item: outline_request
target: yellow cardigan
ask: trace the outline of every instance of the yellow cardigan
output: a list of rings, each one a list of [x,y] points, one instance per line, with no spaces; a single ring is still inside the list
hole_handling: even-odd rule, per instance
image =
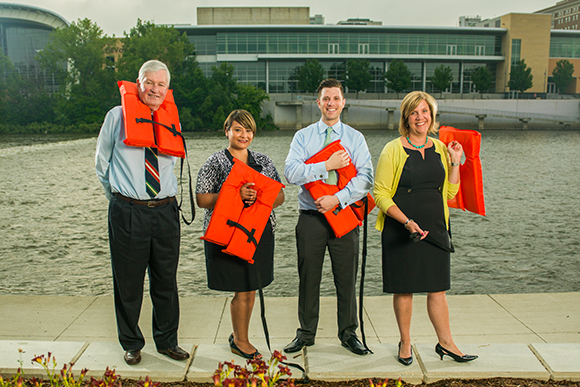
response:
[[[380,211],[377,220],[375,228],[380,231],[382,231],[387,210],[395,204],[392,199],[396,192],[402,172],[408,156],[404,149],[401,138],[398,138],[387,143],[382,151],[378,162],[375,176],[374,193],[374,199]],[[445,178],[442,190],[442,197],[447,200],[443,200],[444,206],[445,219],[448,229],[449,225],[449,209],[446,201],[453,198],[457,194],[460,184],[453,184],[448,181],[449,156],[446,145],[437,139],[431,138],[435,146],[435,152],[440,154],[441,160],[445,170]]]

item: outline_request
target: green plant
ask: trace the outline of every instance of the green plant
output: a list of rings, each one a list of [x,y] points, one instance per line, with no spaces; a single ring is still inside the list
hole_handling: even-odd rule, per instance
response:
[[[450,66],[440,65],[435,68],[433,77],[432,77],[431,81],[434,87],[442,93],[447,90],[450,86],[453,79],[453,74],[452,70]]]
[[[552,72],[553,80],[556,85],[561,93],[565,93],[568,87],[572,82],[574,78],[573,76],[574,72],[574,66],[569,60],[563,59],[556,63],[556,66]]]
[[[528,67],[523,59],[513,64],[510,71],[510,78],[508,84],[510,90],[517,90],[523,93],[526,90],[533,87],[533,80],[532,69]]]
[[[72,371],[73,364],[71,363],[68,367],[66,363],[59,373],[56,370],[56,359],[49,351],[46,359],[44,355],[37,356],[32,359],[33,364],[35,362],[41,365],[44,369],[47,375],[47,379],[51,387],[82,387],[82,382],[88,370],[83,368],[78,379],[76,381]],[[40,387],[42,386],[42,382],[33,377],[32,382],[33,386]],[[52,362],[52,368],[50,367]]]
[[[11,379],[4,381],[1,375],[0,376],[0,387],[22,387],[24,381],[22,376],[24,372],[22,368],[23,364],[22,358],[22,354],[23,350],[19,348],[18,350],[19,352],[19,358],[18,362],[20,366],[17,370],[17,374],[13,375]]]
[[[391,89],[397,93],[407,89],[411,88],[412,84],[412,79],[413,75],[411,72],[402,60],[395,60],[389,63],[388,69],[385,73],[385,77],[387,84],[387,88]]]
[[[383,380],[385,381],[375,383],[372,379],[369,379],[370,386],[373,387],[386,387],[388,382],[388,379]],[[400,387],[402,386],[402,382],[400,377],[395,384],[396,387]]]
[[[21,356],[19,361],[20,365],[16,374],[9,380],[4,381],[0,375],[0,387],[22,387],[28,385],[35,387],[44,387],[49,384],[52,387],[80,387],[84,386],[93,387],[121,387],[121,382],[120,377],[116,374],[114,369],[107,368],[102,378],[97,378],[91,377],[90,382],[82,383],[88,371],[86,368],[82,370],[78,379],[75,379],[72,369],[74,364],[72,363],[64,365],[59,373],[56,369],[57,364],[55,358],[49,351],[47,356],[42,355],[33,357],[32,362],[40,364],[46,372],[47,378],[42,381],[34,377],[30,379],[30,383],[25,383],[23,376],[22,363]],[[138,380],[138,387],[158,387],[160,382],[153,382],[148,376],[143,380]],[[19,349],[20,355],[23,349]]]
[[[295,387],[292,379],[279,382],[280,378],[285,375],[291,376],[290,368],[282,363],[287,359],[278,351],[274,351],[271,359],[267,362],[261,359],[256,359],[248,360],[245,368],[230,362],[219,363],[213,377],[214,385],[220,387],[269,387],[278,386]]]

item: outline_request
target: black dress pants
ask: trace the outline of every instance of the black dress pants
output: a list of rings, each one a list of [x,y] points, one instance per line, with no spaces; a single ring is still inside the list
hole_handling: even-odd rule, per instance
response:
[[[157,349],[166,349],[177,345],[177,333],[179,322],[179,305],[176,275],[178,264],[180,240],[180,227],[178,210],[176,201],[157,207],[150,207],[129,203],[112,195],[109,206],[109,237],[113,275],[115,307],[119,340],[124,350],[142,349],[145,343],[144,337],[138,325],[143,296],[145,273],[149,275],[151,301],[153,305],[152,332]]]
[[[356,280],[358,263],[359,243],[359,231],[358,227],[342,237],[337,239],[323,214],[309,214],[301,213],[296,228],[296,235],[298,258],[299,284],[299,317],[300,327],[297,331],[297,336],[307,341],[313,340],[316,334],[319,317],[319,307],[320,287],[323,263],[327,246],[329,251],[337,298],[338,337],[341,341],[345,341],[356,334],[357,325]]]

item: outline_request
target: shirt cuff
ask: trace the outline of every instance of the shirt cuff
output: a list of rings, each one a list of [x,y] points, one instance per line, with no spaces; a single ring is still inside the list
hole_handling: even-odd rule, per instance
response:
[[[349,197],[348,193],[343,190],[341,190],[335,194],[339,201],[339,205],[341,208],[342,209],[346,208],[350,203],[348,202],[349,198]]]
[[[328,177],[328,171],[326,171],[326,169],[325,162],[321,162],[313,165],[313,169],[316,180],[327,179]]]

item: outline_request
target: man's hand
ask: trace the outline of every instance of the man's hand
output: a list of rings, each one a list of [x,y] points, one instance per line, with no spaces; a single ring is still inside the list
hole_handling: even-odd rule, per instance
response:
[[[335,208],[339,203],[339,199],[334,195],[326,195],[319,198],[314,202],[316,206],[318,211],[323,214]]]
[[[347,152],[344,150],[340,150],[333,153],[325,163],[325,166],[327,171],[339,169],[348,166],[350,162],[350,159]]]

